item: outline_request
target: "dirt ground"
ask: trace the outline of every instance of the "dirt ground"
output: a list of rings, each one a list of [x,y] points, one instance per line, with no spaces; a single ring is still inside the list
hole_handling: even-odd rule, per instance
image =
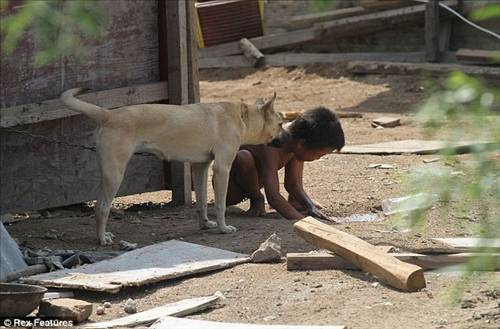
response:
[[[498,272],[480,277],[471,286],[464,288],[464,295],[457,305],[451,305],[446,296],[461,278],[456,272],[442,273],[426,272],[427,288],[417,293],[403,293],[384,285],[371,285],[378,280],[360,271],[287,271],[285,263],[273,264],[247,264],[221,271],[122,291],[116,295],[77,292],[78,297],[94,303],[94,308],[109,300],[112,306],[104,316],[91,315],[93,321],[107,320],[124,315],[123,306],[128,297],[137,300],[140,311],[185,298],[208,295],[220,290],[227,298],[215,308],[190,317],[215,321],[272,324],[345,325],[349,328],[500,328],[500,289]],[[339,66],[312,66],[292,69],[274,68],[255,70],[213,70],[201,72],[201,101],[238,100],[253,102],[259,97],[266,98],[277,92],[276,110],[295,111],[322,105],[338,110],[362,112],[363,118],[342,119],[347,144],[355,144],[421,138],[426,138],[411,112],[426,95],[426,83],[412,76],[348,76]],[[316,249],[293,232],[293,222],[283,219],[271,209],[265,217],[249,218],[242,213],[248,208],[248,201],[228,210],[227,221],[240,230],[228,236],[209,231],[199,232],[195,208],[169,207],[170,192],[162,191],[117,198],[108,227],[116,236],[115,241],[126,240],[143,246],[172,239],[177,239],[248,254],[275,231],[281,239],[283,252],[311,251]],[[433,156],[408,155],[382,156],[332,154],[305,165],[304,186],[310,196],[325,206],[326,213],[339,217],[374,212],[383,216],[380,206],[382,199],[404,195],[402,176],[408,169],[426,164],[422,160]],[[92,207],[74,206],[42,212],[42,216],[32,214],[28,219],[7,226],[8,230],[21,245],[35,249],[118,250],[118,244],[107,247],[96,247]],[[477,214],[446,211],[439,202],[431,209],[425,229],[419,231],[397,230],[390,219],[376,223],[346,223],[336,227],[376,244],[391,244],[405,250],[420,250],[434,246],[428,238],[468,236],[473,234]],[[376,130],[370,126],[371,119],[383,115],[396,115],[402,118],[402,126]],[[368,169],[373,162],[394,165],[395,169]],[[58,240],[43,239],[47,232],[56,233]],[[212,206],[208,216],[215,217]],[[467,159],[465,154],[458,161]]]

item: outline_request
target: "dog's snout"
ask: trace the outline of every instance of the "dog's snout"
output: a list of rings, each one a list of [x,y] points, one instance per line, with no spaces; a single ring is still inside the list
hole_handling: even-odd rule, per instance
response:
[[[283,146],[283,142],[278,138],[274,138],[266,145],[279,148]]]
[[[285,143],[291,139],[291,136],[287,131],[283,130],[279,135],[271,140],[268,144],[269,146],[278,147],[278,148],[283,146]]]

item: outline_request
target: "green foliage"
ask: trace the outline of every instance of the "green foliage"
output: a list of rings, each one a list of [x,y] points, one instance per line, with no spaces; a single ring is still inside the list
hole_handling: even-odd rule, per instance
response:
[[[473,20],[478,21],[485,20],[493,18],[500,17],[500,4],[493,4],[495,5],[490,5],[483,7],[477,9],[472,12],[471,17]]]
[[[337,1],[338,0],[310,0],[309,6],[308,7],[308,11],[314,13],[330,10],[332,10],[336,7]]]
[[[22,36],[27,33],[32,33],[36,44],[41,49],[35,56],[35,65],[42,65],[66,55],[82,55],[84,51],[84,37],[90,37],[97,38],[101,35],[106,21],[106,17],[100,7],[98,2],[93,0],[25,0],[24,4],[15,9],[0,21],[0,30],[3,38],[2,47],[3,55],[9,55],[14,51]],[[2,13],[8,8],[8,0],[0,0]]]
[[[455,207],[464,212],[475,208],[479,212],[478,231],[484,237],[496,238],[500,236],[500,154],[500,118],[494,111],[500,109],[500,90],[485,85],[478,80],[456,71],[448,79],[444,90],[434,93],[423,105],[419,111],[417,117],[424,125],[430,134],[441,133],[449,143],[459,140],[476,140],[487,141],[491,143],[474,147],[471,151],[471,156],[465,161],[458,161],[452,148],[445,150],[442,154],[446,163],[453,164],[453,168],[437,165],[426,165],[411,172],[407,179],[408,189],[413,193],[426,193],[433,196],[442,201],[450,207]],[[410,223],[417,223],[422,219],[424,214],[417,214],[410,217]]]

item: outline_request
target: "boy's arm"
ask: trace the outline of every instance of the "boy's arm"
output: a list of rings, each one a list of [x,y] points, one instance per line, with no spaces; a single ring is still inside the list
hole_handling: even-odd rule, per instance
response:
[[[262,157],[260,166],[261,170],[261,176],[262,178],[267,200],[272,207],[285,218],[294,220],[295,219],[301,219],[306,217],[299,212],[280,194],[279,189],[278,166],[277,159],[268,153]]]

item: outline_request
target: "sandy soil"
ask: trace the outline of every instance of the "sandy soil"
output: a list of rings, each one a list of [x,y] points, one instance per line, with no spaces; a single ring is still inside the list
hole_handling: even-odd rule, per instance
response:
[[[458,305],[451,305],[446,296],[461,278],[455,273],[426,273],[428,287],[424,291],[413,293],[402,293],[384,285],[372,286],[378,280],[367,274],[356,271],[320,271],[288,272],[284,263],[276,264],[248,264],[209,274],[139,288],[127,289],[116,295],[77,293],[79,297],[98,305],[108,300],[113,304],[104,316],[92,315],[91,320],[105,320],[124,315],[123,304],[129,298],[137,299],[140,311],[184,298],[211,294],[220,289],[228,298],[215,308],[191,317],[216,321],[273,324],[320,324],[345,325],[351,328],[500,328],[500,287],[495,285],[499,278],[498,272],[481,277],[464,290],[464,295]],[[338,110],[362,112],[363,118],[342,120],[348,144],[354,144],[426,137],[410,112],[426,95],[426,83],[413,77],[395,76],[375,76],[355,77],[344,74],[341,67],[312,66],[293,69],[277,68],[256,70],[204,70],[201,75],[202,101],[236,100],[253,101],[259,97],[267,98],[277,91],[276,109],[282,111],[295,111],[322,105]],[[162,191],[117,198],[108,227],[116,236],[115,241],[126,240],[143,246],[171,239],[177,239],[249,254],[274,231],[282,238],[283,252],[309,251],[317,249],[293,233],[292,222],[284,219],[270,209],[264,218],[248,218],[242,214],[248,207],[248,201],[228,210],[228,222],[240,228],[236,234],[221,235],[209,231],[199,232],[194,208],[169,207],[170,191]],[[374,212],[381,215],[381,200],[404,195],[401,176],[412,167],[424,165],[423,160],[432,156],[407,155],[385,156],[331,154],[306,165],[304,186],[312,197],[324,205],[328,214],[339,217]],[[95,244],[94,220],[91,207],[76,206],[52,210],[6,227],[21,245],[35,249],[117,250],[119,246],[99,247]],[[429,237],[472,236],[477,215],[472,211],[465,216],[457,211],[443,211],[442,204],[436,204],[430,212],[424,230],[398,232],[390,219],[377,223],[349,223],[336,226],[375,244],[391,244],[406,250],[419,250],[434,246]],[[396,115],[402,118],[402,126],[380,130],[370,127],[371,119],[383,115]],[[396,169],[368,169],[368,165],[374,163],[392,164]],[[43,239],[46,232],[56,233],[60,237],[56,240]],[[458,161],[465,160],[467,156],[460,156]],[[209,216],[215,216],[210,207]]]

